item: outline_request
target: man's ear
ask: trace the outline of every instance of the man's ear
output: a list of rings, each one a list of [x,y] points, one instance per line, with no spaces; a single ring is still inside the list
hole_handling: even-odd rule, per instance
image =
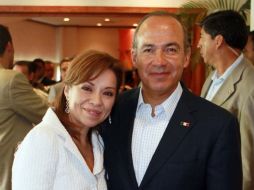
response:
[[[132,49],[131,52],[131,57],[133,65],[134,68],[138,68],[136,67],[137,59],[137,49]]]
[[[221,48],[221,46],[224,41],[224,37],[221,35],[217,35],[217,37],[216,35],[214,39],[216,44],[216,48],[217,50],[220,46]]]
[[[183,67],[186,68],[187,68],[190,62],[191,53],[191,49],[189,46],[186,50],[185,54],[184,63]]]
[[[6,46],[6,51],[11,52],[15,51],[14,50],[13,44],[10,42],[8,42]]]

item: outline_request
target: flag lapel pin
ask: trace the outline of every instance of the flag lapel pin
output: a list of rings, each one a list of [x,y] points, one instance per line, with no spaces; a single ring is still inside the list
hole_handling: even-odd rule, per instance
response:
[[[190,123],[185,121],[181,121],[180,124],[182,126],[185,128],[189,128],[190,127]]]

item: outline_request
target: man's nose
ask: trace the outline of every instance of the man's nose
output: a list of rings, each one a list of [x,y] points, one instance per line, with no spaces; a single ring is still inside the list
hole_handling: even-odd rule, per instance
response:
[[[157,50],[155,54],[155,62],[153,62],[157,65],[158,65],[162,66],[166,64],[166,58],[164,52],[161,50]]]

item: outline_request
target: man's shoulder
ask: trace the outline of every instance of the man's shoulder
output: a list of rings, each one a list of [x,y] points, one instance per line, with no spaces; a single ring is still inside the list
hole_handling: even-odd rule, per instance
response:
[[[22,74],[13,70],[1,69],[0,70],[0,80],[1,78],[0,83],[2,85],[7,84],[12,81],[15,80],[16,80],[20,77],[18,76],[22,76]]]
[[[201,97],[194,95],[193,93],[184,91],[183,94],[183,96],[185,96],[183,101],[185,101],[188,106],[192,108],[196,108],[196,110],[198,113],[199,117],[206,116],[212,116],[227,117],[231,117],[233,116],[230,112],[223,108]]]
[[[0,77],[9,77],[10,78],[15,76],[19,74],[19,72],[13,70],[7,69],[0,69],[0,73],[1,73]]]

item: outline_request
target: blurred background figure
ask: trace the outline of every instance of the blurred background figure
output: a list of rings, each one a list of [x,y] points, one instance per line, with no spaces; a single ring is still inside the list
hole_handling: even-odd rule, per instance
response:
[[[52,106],[53,104],[53,103],[55,99],[60,93],[62,91],[63,87],[64,86],[62,81],[65,79],[66,73],[67,70],[69,65],[73,58],[64,58],[60,63],[60,72],[61,78],[60,82],[54,85],[50,86],[49,90],[48,101]]]
[[[24,75],[18,72],[11,70],[13,64],[14,54],[14,50],[11,36],[7,27],[0,25],[0,190],[11,190],[11,169],[14,157],[14,153],[18,144],[35,124],[40,122],[48,107],[47,102],[45,101],[33,91],[33,89]]]
[[[54,79],[55,67],[53,62],[52,64],[52,62],[47,60],[46,62],[45,60],[45,77],[47,77],[47,78],[52,80],[55,81]]]
[[[132,69],[134,70],[126,71],[124,73],[124,82],[120,89],[121,92],[135,88],[139,86],[140,84],[140,78],[136,69]]]
[[[13,70],[14,70],[18,72],[23,73],[26,77],[31,85],[34,83],[35,79],[36,66],[34,63],[33,65],[31,61],[18,61],[14,63]],[[48,97],[48,94],[41,90],[42,89],[37,88],[33,88],[33,89],[36,93],[37,94],[46,101],[47,101]]]
[[[36,64],[35,81],[33,84],[34,87],[37,88],[38,88],[46,92],[48,92],[48,86],[52,85],[56,83],[56,81],[52,80],[46,76],[46,74],[45,69],[46,71],[45,63],[41,58],[37,58],[33,60],[32,64]]]
[[[244,49],[244,55],[250,60],[253,65],[254,63],[254,31],[250,31],[252,32],[249,32],[248,39],[247,43]]]

